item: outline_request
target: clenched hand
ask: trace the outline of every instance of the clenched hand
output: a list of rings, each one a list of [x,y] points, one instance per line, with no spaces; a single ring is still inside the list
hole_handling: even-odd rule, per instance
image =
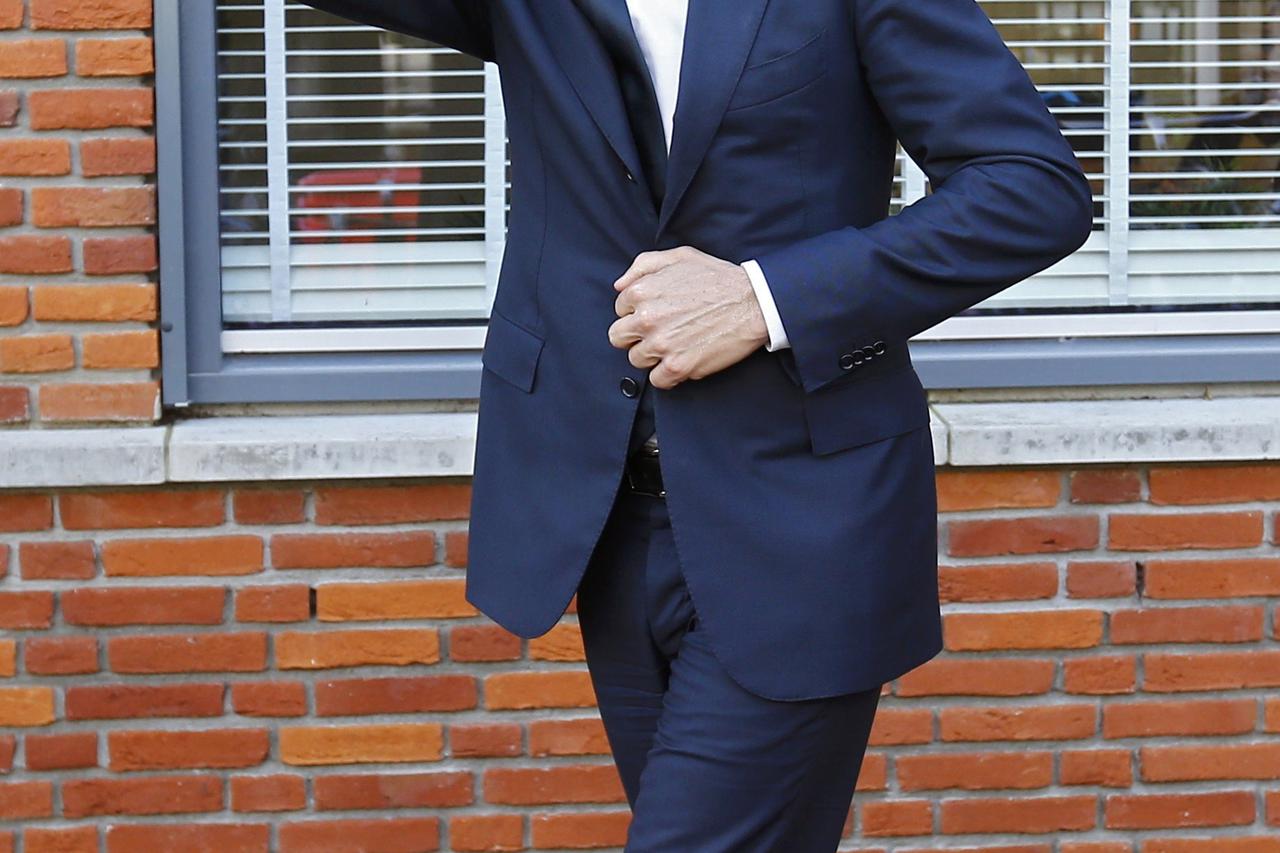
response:
[[[740,265],[714,257],[688,245],[668,250],[644,252],[637,256],[628,270],[613,283],[619,293],[614,307],[619,318],[607,330],[612,346],[629,349],[628,360],[636,367],[651,367],[649,382],[667,390],[687,379],[699,379],[740,361],[769,340],[767,326],[745,270]]]

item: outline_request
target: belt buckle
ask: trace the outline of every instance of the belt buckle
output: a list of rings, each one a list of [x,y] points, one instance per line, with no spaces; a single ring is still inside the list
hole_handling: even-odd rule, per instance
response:
[[[655,490],[649,489],[637,484],[634,475],[635,467],[638,457],[642,456],[652,460],[658,474],[657,479],[661,482],[660,468],[657,468],[657,458],[660,452],[656,446],[646,444],[636,451],[628,461],[625,471],[626,479],[629,487],[633,492],[654,497],[664,498],[666,494],[665,488],[659,488]]]

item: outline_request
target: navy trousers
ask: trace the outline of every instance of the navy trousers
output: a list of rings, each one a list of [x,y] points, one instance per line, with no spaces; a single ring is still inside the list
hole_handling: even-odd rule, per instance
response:
[[[823,698],[783,701],[762,697],[743,688],[724,671],[709,646],[681,572],[664,499],[632,491],[624,482],[577,591],[577,610],[589,671],[606,734],[632,813],[626,853],[832,853],[839,845],[880,694],[880,688]],[[796,655],[821,654],[821,649],[796,649]]]

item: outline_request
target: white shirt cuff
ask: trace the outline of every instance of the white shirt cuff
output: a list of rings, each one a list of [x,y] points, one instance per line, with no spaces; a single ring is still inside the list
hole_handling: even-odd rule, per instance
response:
[[[789,343],[765,276],[758,263],[752,258],[740,264],[747,274],[764,317],[770,340],[765,349],[771,351],[789,347]]]

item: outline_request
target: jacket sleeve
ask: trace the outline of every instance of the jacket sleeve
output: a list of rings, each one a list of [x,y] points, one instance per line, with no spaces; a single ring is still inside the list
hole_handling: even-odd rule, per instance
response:
[[[904,148],[930,179],[931,194],[866,227],[843,226],[757,255],[785,327],[805,392],[813,391],[851,373],[842,355],[883,341],[883,348],[906,347],[908,338],[1057,262],[1083,245],[1092,229],[1091,188],[1080,164],[1030,78],[976,0],[849,0],[861,63],[872,94]]]
[[[454,49],[485,61],[496,61],[493,36],[489,16],[489,0],[300,0],[307,5],[364,24],[424,39]]]

